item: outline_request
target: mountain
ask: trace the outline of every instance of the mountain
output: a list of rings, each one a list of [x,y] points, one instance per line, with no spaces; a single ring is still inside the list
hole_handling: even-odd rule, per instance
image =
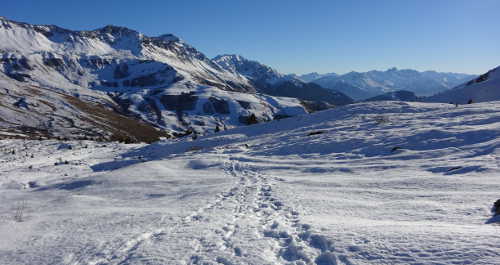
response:
[[[108,140],[152,142],[162,137],[169,137],[169,134],[139,120],[122,114],[119,110],[120,106],[111,100],[104,97],[92,100],[87,100],[90,95],[63,93],[55,89],[27,84],[12,80],[0,72],[0,139],[7,138],[27,138],[31,139],[62,138],[101,140]]]
[[[12,130],[25,126],[48,135],[68,135],[68,130],[59,127],[60,122],[48,122],[68,119],[84,123],[86,128],[92,127],[91,119],[81,119],[78,109],[67,97],[108,110],[106,115],[102,114],[104,123],[109,113],[130,120],[143,121],[145,126],[176,134],[182,134],[194,131],[202,133],[220,128],[228,128],[245,124],[252,115],[258,121],[271,120],[278,117],[307,113],[299,100],[288,98],[276,98],[265,95],[255,94],[256,90],[250,79],[236,72],[227,70],[215,63],[193,47],[172,34],[150,37],[125,27],[109,26],[90,31],[73,31],[50,25],[33,25],[0,18],[0,78],[5,93],[13,99],[0,98],[0,109],[7,116],[2,116],[2,128]],[[102,129],[98,136],[108,138],[114,134],[111,129]],[[17,105],[12,105],[12,100],[27,102],[29,111]],[[69,109],[64,115],[57,116],[51,109]],[[21,112],[27,117],[19,121],[15,114]],[[130,136],[133,127],[121,128]],[[78,133],[89,136],[88,130],[81,129]],[[35,113],[40,114],[43,119],[34,118]],[[45,99],[41,96],[52,95]]]
[[[478,77],[452,89],[439,93],[426,99],[426,101],[435,102],[450,102],[462,104],[467,103],[470,99],[473,102],[482,102],[500,100],[500,66]]]
[[[415,101],[419,101],[419,98],[412,92],[410,91],[400,90],[398,91],[390,92],[370,98],[365,100],[366,101],[410,101],[408,102]]]
[[[297,75],[296,77],[301,80],[305,82],[311,82],[318,79],[326,77],[336,77],[339,75],[335,73],[330,73],[320,74],[316,72],[313,72],[311,73],[301,75]]]
[[[255,61],[250,60],[238,55],[219,55],[212,60],[225,69],[235,74],[238,74],[247,77],[255,87],[258,92],[268,94],[273,96],[288,97],[292,97],[317,103],[322,102],[328,105],[345,105],[354,102],[351,98],[338,91],[324,88],[316,84],[305,82],[292,75],[285,75],[268,66]]]
[[[324,87],[334,89],[340,91],[357,100],[362,100],[389,92],[404,90],[413,92],[418,96],[429,96],[454,87],[476,77],[472,75],[453,73],[441,73],[433,71],[428,71],[420,72],[415,70],[407,69],[400,70],[396,68],[392,68],[385,71],[351,72],[343,75],[322,77],[311,81]]]

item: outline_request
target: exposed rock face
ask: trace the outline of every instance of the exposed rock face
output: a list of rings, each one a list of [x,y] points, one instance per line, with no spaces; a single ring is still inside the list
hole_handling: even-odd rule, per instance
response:
[[[493,212],[495,216],[500,215],[500,199],[499,199],[494,203],[493,208]]]
[[[325,102],[310,101],[304,100],[300,102],[305,108],[308,112],[312,112],[324,110],[331,108],[335,107],[334,106]]]
[[[182,93],[179,95],[165,95],[161,96],[160,100],[165,108],[165,109],[175,111],[184,111],[193,110],[195,107],[198,97],[193,94],[195,93]]]
[[[127,77],[131,74],[129,72],[128,65],[126,64],[121,64],[115,67],[114,76],[115,79],[122,79]]]
[[[156,79],[155,74],[149,74],[151,75],[142,76],[129,80],[127,80],[123,81],[123,86],[134,87],[143,87],[154,86],[158,85],[162,83],[161,80]],[[116,84],[116,82],[113,83]],[[112,86],[115,87],[117,86]]]
[[[488,80],[488,79],[490,75],[490,73],[494,70],[492,70],[488,72],[479,76],[479,77],[468,82],[467,83],[466,85],[469,86],[474,84],[475,83],[480,83]]]
[[[21,82],[25,82],[29,80],[31,77],[30,75],[21,73],[14,73],[10,72],[12,73],[7,73],[7,76],[11,78]]]
[[[48,59],[44,59],[44,64],[48,66],[56,69],[63,66],[64,65],[64,61],[62,59],[56,58],[46,58]]]
[[[225,100],[216,98],[215,97],[211,97],[210,96],[209,101],[212,105],[215,111],[216,112],[220,114],[229,114],[230,112],[228,103]]]
[[[248,116],[241,116],[239,117],[239,121],[243,124],[250,125],[259,123],[259,121],[255,115],[253,113]]]
[[[250,102],[244,101],[236,101],[245,109],[251,109],[251,107]]]

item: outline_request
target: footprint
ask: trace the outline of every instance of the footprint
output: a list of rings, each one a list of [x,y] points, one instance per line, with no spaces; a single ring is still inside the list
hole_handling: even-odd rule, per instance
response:
[[[235,247],[234,250],[234,254],[239,257],[243,256],[242,255],[242,251],[241,248],[237,247]]]
[[[280,256],[284,259],[288,261],[291,261],[302,260],[309,263],[309,259],[306,255],[302,250],[302,248],[297,246],[295,242],[296,241],[291,240],[286,247],[281,251]]]
[[[336,256],[333,253],[329,252],[325,252],[323,253],[315,259],[315,261],[316,265],[336,265],[338,264]]]
[[[201,258],[201,257],[197,255],[194,255],[190,257],[190,261],[189,264],[191,264],[195,265],[200,264]]]
[[[227,265],[232,265],[234,264],[225,258],[223,257],[217,257],[216,261],[220,264]]]
[[[320,250],[323,252],[324,251],[333,250],[333,243],[324,236],[314,234],[310,236],[309,241],[309,242],[311,246]]]

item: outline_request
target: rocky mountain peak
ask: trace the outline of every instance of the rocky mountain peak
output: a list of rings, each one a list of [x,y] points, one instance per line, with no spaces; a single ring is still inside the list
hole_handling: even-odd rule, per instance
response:
[[[212,60],[223,68],[229,71],[242,74],[248,78],[256,81],[270,83],[275,83],[284,76],[274,69],[266,65],[260,63],[256,61],[250,60],[242,56],[234,54],[225,54],[214,57]]]
[[[133,35],[139,35],[139,33],[137,31],[124,27],[112,25],[107,25],[103,27],[95,30],[96,32],[114,35],[116,36]]]
[[[181,39],[173,34],[164,34],[154,38],[156,38],[156,39],[167,42],[177,42],[181,41]]]

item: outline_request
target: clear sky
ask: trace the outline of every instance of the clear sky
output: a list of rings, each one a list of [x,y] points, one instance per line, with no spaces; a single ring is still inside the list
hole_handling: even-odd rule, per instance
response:
[[[500,64],[500,0],[309,0],[129,0],[87,0],[83,1],[59,0],[6,0],[1,3],[0,15],[15,20],[38,24],[54,24],[71,29],[94,29],[109,24],[124,26],[137,30],[147,35],[156,35],[172,33],[180,37],[210,57],[225,53],[242,55],[269,65],[284,73],[331,72],[343,73],[351,71],[383,70],[392,67],[480,74]]]

